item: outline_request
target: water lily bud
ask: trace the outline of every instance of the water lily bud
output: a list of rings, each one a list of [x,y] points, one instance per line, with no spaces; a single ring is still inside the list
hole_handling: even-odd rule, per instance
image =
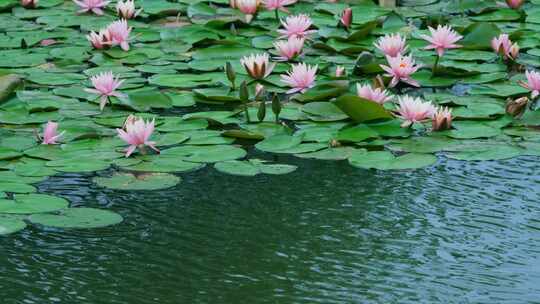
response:
[[[453,119],[451,111],[452,110],[447,107],[440,107],[436,113],[434,115],[432,119],[432,127],[433,131],[440,131],[447,130],[451,129],[452,123],[452,119]]]
[[[237,0],[230,0],[229,3],[231,8],[236,9],[238,7]]]
[[[259,121],[260,122],[264,121],[266,114],[266,106],[265,102],[261,102],[258,109],[257,116],[257,117]]]
[[[240,89],[239,96],[240,100],[244,103],[247,103],[249,100],[249,93],[246,81],[243,81],[241,85],[240,84]]]
[[[346,72],[345,67],[341,66],[337,66],[339,67],[336,67],[335,76],[337,77],[341,77],[345,76]]]
[[[21,0],[21,5],[26,8],[33,8],[37,7],[39,0]]]
[[[279,115],[281,111],[282,107],[281,103],[277,94],[274,94],[272,100],[272,110],[275,115],[276,119],[276,122],[279,122]]]
[[[229,81],[231,82],[233,90],[235,87],[235,83],[236,75],[235,71],[230,62],[227,62],[225,68],[226,74]]]
[[[343,26],[348,29],[351,26],[353,17],[353,13],[351,8],[346,8],[343,12],[340,21]]]
[[[521,6],[524,2],[524,0],[505,0],[507,5],[511,8],[513,9],[517,9],[521,7]]]
[[[511,48],[510,48],[508,56],[512,59],[515,60],[519,55],[520,48],[519,47],[518,43],[513,43],[515,44],[512,44]]]
[[[255,100],[259,100],[265,93],[265,89],[264,85],[258,84],[257,83],[255,90]]]
[[[513,117],[520,117],[525,111],[527,107],[529,100],[530,99],[526,97],[522,97],[515,100],[509,99],[509,100],[506,105],[506,113]]]

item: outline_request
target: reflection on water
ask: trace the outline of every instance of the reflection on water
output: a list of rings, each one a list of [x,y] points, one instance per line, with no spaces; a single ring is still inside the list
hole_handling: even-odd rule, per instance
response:
[[[40,191],[68,197],[75,205],[108,208],[125,216],[124,224],[104,229],[67,231],[32,227],[14,235],[0,238],[0,296],[2,304],[27,303],[305,303],[540,303],[540,166],[537,158],[523,158],[500,162],[465,162],[445,161],[432,168],[413,171],[390,172],[366,171],[353,168],[345,162],[318,162],[284,158],[278,160],[300,164],[300,169],[290,175],[247,178],[224,175],[210,168],[183,175],[184,181],[176,188],[162,191],[131,193],[99,189],[92,185],[87,176],[67,175],[51,179],[40,186]]]

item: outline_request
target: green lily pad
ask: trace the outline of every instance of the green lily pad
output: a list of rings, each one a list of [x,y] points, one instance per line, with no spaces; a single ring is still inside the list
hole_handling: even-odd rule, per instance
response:
[[[408,169],[416,169],[430,166],[436,163],[437,159],[434,155],[428,154],[411,153],[396,157],[392,153],[385,151],[367,152],[358,152],[352,155],[349,159],[350,164],[356,167],[367,169],[389,170]]]
[[[180,183],[181,178],[171,174],[163,173],[147,173],[141,174],[121,173],[117,173],[110,177],[97,177],[92,180],[98,185],[105,188],[121,190],[154,190],[165,189],[173,187]]]
[[[15,194],[13,200],[8,200],[4,199],[0,200],[0,213],[17,214],[26,214],[43,213],[57,211],[69,207],[69,202],[62,198],[41,194]]]
[[[35,214],[30,216],[29,219],[32,223],[57,228],[75,228],[79,229],[86,228],[99,228],[118,224],[122,222],[123,220],[122,216],[116,213],[110,211],[91,208],[69,208],[59,212],[58,214]]]
[[[26,224],[21,218],[17,217],[13,217],[8,215],[4,215],[0,214],[0,236],[14,233],[19,231],[25,229],[27,225]]]

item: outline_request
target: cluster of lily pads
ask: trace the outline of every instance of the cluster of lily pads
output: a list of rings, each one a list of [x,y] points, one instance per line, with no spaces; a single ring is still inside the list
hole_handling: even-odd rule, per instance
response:
[[[459,160],[500,160],[525,155],[540,156],[540,111],[536,110],[536,99],[540,86],[540,76],[533,69],[540,66],[540,41],[535,34],[540,28],[540,0],[499,2],[493,0],[401,1],[398,8],[384,8],[374,1],[192,0],[79,1],[47,0],[32,1],[0,0],[0,197],[0,234],[22,229],[26,222],[58,227],[93,227],[121,221],[119,215],[89,208],[68,208],[64,200],[37,193],[33,185],[61,172],[88,174],[99,187],[123,190],[158,190],[181,183],[179,173],[197,170],[209,165],[221,172],[237,175],[284,174],[294,171],[296,166],[249,157],[250,149],[276,154],[286,154],[305,159],[346,160],[353,166],[365,169],[412,169],[431,166],[444,157]]]

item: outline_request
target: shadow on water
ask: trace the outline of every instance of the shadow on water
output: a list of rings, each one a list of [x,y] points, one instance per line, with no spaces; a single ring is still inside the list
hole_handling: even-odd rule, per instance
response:
[[[32,227],[13,235],[0,238],[0,295],[3,304],[28,303],[380,303],[540,303],[540,182],[538,158],[522,158],[499,162],[468,162],[446,161],[428,169],[389,172],[358,170],[343,162],[308,161],[280,156],[278,161],[299,164],[297,172],[282,176],[237,177],[219,173],[210,168],[183,175],[183,182],[174,189],[149,192],[126,192],[97,189],[85,175],[67,175],[53,178],[40,186],[40,191],[70,198],[74,205],[108,208],[122,214],[126,222],[117,226],[94,230],[61,230]]]

